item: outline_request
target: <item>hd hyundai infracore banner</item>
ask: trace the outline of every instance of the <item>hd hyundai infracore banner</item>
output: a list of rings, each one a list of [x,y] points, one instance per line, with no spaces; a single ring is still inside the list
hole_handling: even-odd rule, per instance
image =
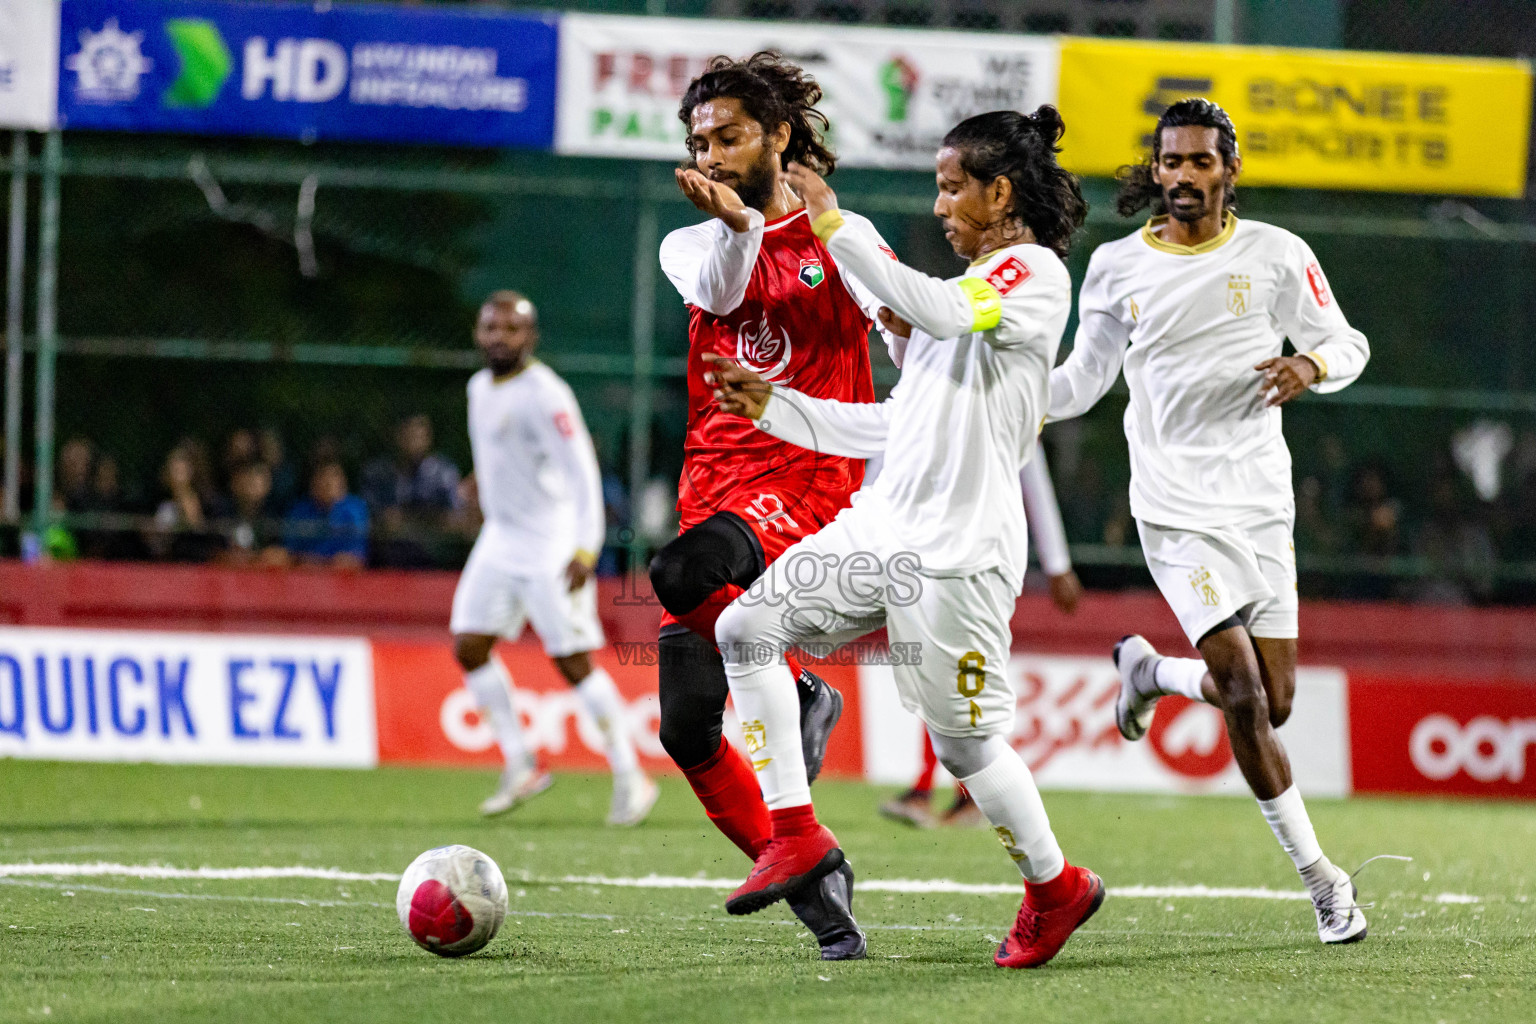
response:
[[[309,140],[340,139],[548,148],[552,143],[557,31],[555,17],[423,8],[319,4],[178,2],[174,0],[63,0],[58,106],[63,127],[287,137]]]

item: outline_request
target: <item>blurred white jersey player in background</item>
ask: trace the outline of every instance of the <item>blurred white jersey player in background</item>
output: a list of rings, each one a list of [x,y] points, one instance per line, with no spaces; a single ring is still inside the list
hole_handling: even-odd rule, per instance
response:
[[[515,291],[495,291],[480,309],[473,336],[487,363],[467,384],[475,485],[485,521],[463,571],[454,596],[450,628],[467,686],[491,725],[506,763],[497,791],[480,806],[484,814],[500,814],[553,784],[527,745],[513,696],[511,676],[492,650],[497,638],[516,639],[530,623],[560,673],[573,687],[599,730],[615,780],[609,825],[635,825],[645,818],[657,799],[657,787],[640,769],[618,690],[608,672],[592,663],[590,653],[605,644],[597,612],[594,570],[606,528],[598,463],[580,409],[568,384],[532,355],[537,341],[537,315],[531,302]]]
[[[1071,356],[1051,375],[1050,420],[1081,416],[1107,392],[1122,369],[1131,395],[1124,422],[1131,463],[1131,505],[1149,570],[1201,659],[1161,657],[1142,636],[1127,636],[1113,650],[1122,680],[1116,720],[1126,740],[1144,736],[1160,695],[1177,694],[1221,708],[1235,758],[1276,837],[1312,893],[1320,939],[1326,943],[1354,942],[1367,934],[1350,875],[1324,857],[1276,730],[1289,716],[1295,684],[1298,626],[1290,454],[1282,434],[1280,406],[1306,392],[1339,390],[1357,378],[1370,358],[1367,341],[1344,317],[1309,246],[1287,230],[1235,217],[1233,183],[1241,167],[1234,128],[1224,110],[1206,99],[1188,99],[1172,105],[1157,123],[1151,162],[1123,170],[1119,207],[1126,217],[1150,203],[1158,215],[1134,235],[1100,246],[1092,256],[1080,293],[1080,324]],[[1282,356],[1285,338],[1299,354]]]

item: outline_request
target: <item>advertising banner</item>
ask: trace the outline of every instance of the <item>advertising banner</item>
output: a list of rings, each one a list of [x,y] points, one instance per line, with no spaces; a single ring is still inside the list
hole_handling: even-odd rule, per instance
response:
[[[1465,682],[1353,673],[1349,682],[1356,790],[1372,792],[1536,798],[1536,686],[1531,683]]]
[[[1525,186],[1532,87],[1531,66],[1519,61],[1072,38],[1062,40],[1059,88],[1060,104],[1067,127],[1063,164],[1079,174],[1110,175],[1120,166],[1146,157],[1155,120],[1173,101],[1194,95],[1210,98],[1229,111],[1238,133],[1243,179],[1249,184],[1520,197]]]
[[[553,18],[387,6],[149,0],[63,0],[59,74],[59,111],[66,127],[323,139],[341,139],[547,148],[552,140],[557,28]]]
[[[366,639],[222,635],[0,627],[0,756],[73,760],[336,767],[370,767],[377,763],[371,657]]]
[[[1109,658],[1051,656],[1015,653],[1007,667],[1019,703],[1011,742],[1030,766],[1041,788],[1241,795],[1249,792],[1232,756],[1220,711],[1211,706],[1169,696],[1160,701],[1151,729],[1143,740],[1132,744],[1121,738],[1114,720],[1114,702],[1119,689],[1119,673]],[[1289,751],[1296,783],[1309,795],[1344,796],[1350,791],[1349,731],[1345,673],[1332,667],[1299,667],[1292,716],[1279,732]],[[900,705],[889,667],[870,665],[860,668],[861,721],[868,777],[875,781],[906,785],[916,776],[921,762],[922,734],[920,722]]]
[[[830,140],[843,165],[931,170],[940,139],[949,128],[971,114],[1005,108],[1028,111],[1055,98],[1057,47],[1055,39],[982,34],[850,28],[829,32],[825,26],[569,14],[562,19],[556,149],[567,154],[678,160],[687,156],[677,107],[687,86],[716,54],[743,57],[760,50],[776,50],[805,69],[821,86],[825,95],[820,107],[831,123]]]
[[[462,674],[447,644],[373,640],[380,762],[498,767],[503,763],[491,729],[476,711],[474,698],[464,686]],[[496,651],[514,681],[514,703],[521,717],[528,746],[552,768],[606,770],[600,733],[574,692],[535,640],[499,645]],[[594,654],[594,660],[611,674],[625,703],[626,722],[643,765],[652,771],[669,770],[673,766],[661,744],[655,642],[616,643]],[[845,725],[835,733],[823,768],[828,774],[856,778],[862,774],[856,680],[852,667],[828,666],[816,670],[845,694]],[[732,710],[726,707],[725,733],[734,743],[741,743],[741,730]]]
[[[59,34],[59,0],[0,0],[0,128],[46,130],[54,127],[57,107],[57,58]]]

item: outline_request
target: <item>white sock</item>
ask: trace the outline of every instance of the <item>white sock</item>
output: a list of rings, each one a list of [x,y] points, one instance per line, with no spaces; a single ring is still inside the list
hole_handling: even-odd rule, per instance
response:
[[[1153,679],[1160,693],[1181,695],[1198,702],[1204,702],[1205,698],[1202,689],[1202,681],[1208,671],[1205,661],[1199,659],[1164,657],[1154,666]]]
[[[1015,750],[1010,747],[986,768],[960,780],[994,828],[1003,845],[1027,881],[1037,883],[1050,881],[1060,874],[1065,864],[1064,856],[1053,833],[1042,801],[1030,770]]]
[[[533,758],[526,744],[519,716],[512,703],[512,679],[500,659],[493,654],[483,666],[465,674],[466,685],[476,699],[479,709],[488,719],[508,767],[524,768],[533,766]]]
[[[725,669],[735,709],[743,730],[746,752],[756,771],[765,802],[771,811],[812,803],[805,767],[800,727],[800,706],[795,682],[782,659],[766,665],[753,664],[749,658],[745,664],[726,664]]]
[[[1261,811],[1283,849],[1291,859],[1299,872],[1311,867],[1324,856],[1297,787],[1293,785],[1272,800],[1258,800]]]
[[[630,773],[639,767],[633,739],[630,733],[622,699],[611,676],[602,668],[594,667],[590,673],[576,685],[575,690],[602,733],[605,753],[613,773],[619,775]]]

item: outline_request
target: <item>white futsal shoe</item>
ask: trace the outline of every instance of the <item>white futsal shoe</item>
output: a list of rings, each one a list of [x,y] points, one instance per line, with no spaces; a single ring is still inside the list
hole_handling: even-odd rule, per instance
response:
[[[1367,934],[1367,923],[1357,899],[1358,892],[1350,874],[1342,868],[1332,866],[1333,879],[1331,884],[1312,893],[1312,897],[1320,940],[1326,944],[1346,944],[1363,940]]]
[[[611,808],[606,821],[609,826],[626,827],[637,825],[646,818],[656,803],[659,796],[659,787],[641,771],[637,769],[631,772],[615,775]]]
[[[550,788],[554,780],[550,773],[536,766],[509,766],[503,769],[497,791],[480,804],[480,811],[483,815],[490,816],[504,813]]]
[[[1138,741],[1146,734],[1154,715],[1156,703],[1162,695],[1157,692],[1154,675],[1155,665],[1163,658],[1143,636],[1132,634],[1121,639],[1113,648],[1113,659],[1118,669],[1121,682],[1120,691],[1116,701],[1116,722],[1122,736],[1129,741]]]

